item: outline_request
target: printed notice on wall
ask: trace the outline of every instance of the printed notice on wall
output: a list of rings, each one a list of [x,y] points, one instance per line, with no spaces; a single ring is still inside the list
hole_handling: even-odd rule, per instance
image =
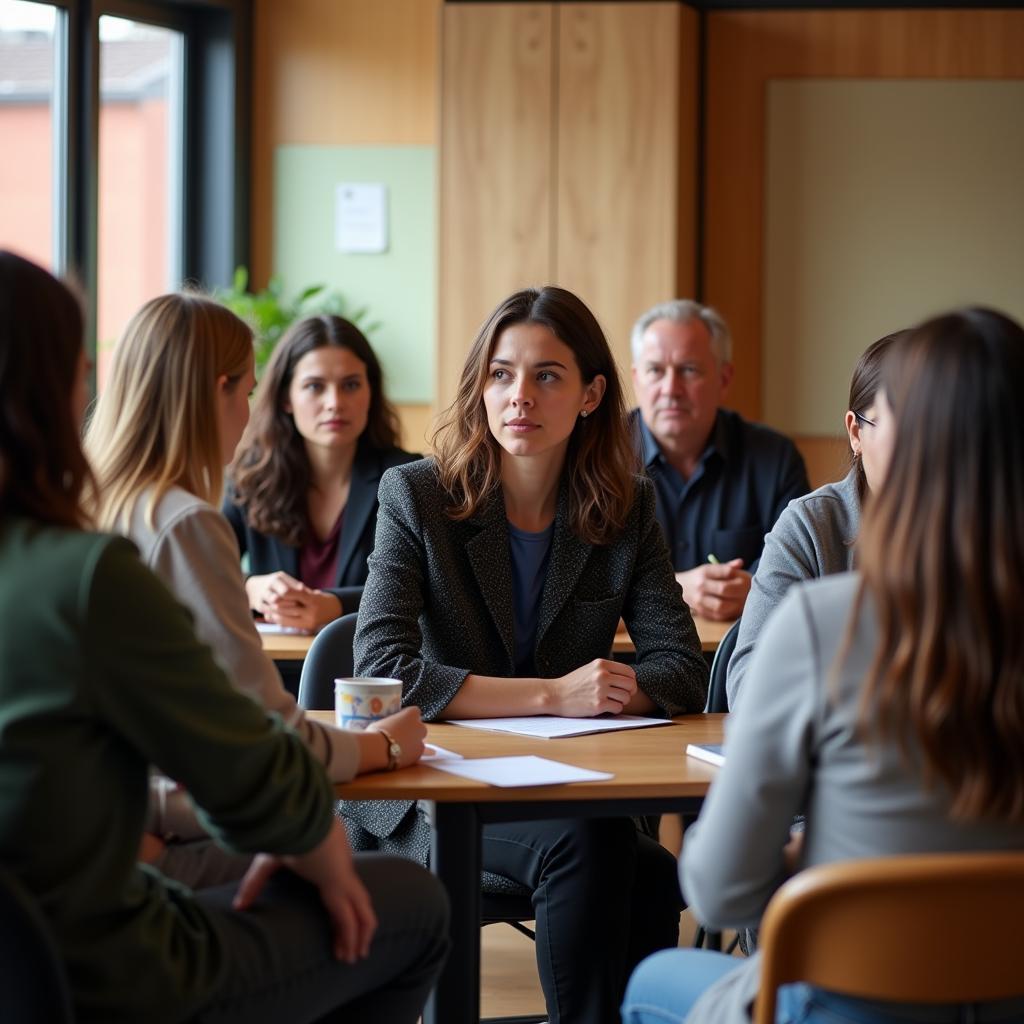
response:
[[[336,185],[335,244],[338,251],[349,253],[384,253],[388,247],[388,210],[387,185],[380,183],[341,182]]]

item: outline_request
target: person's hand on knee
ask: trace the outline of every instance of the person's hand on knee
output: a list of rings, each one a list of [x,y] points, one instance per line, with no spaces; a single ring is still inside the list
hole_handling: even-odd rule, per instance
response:
[[[356,872],[351,851],[343,825],[334,818],[327,836],[312,850],[305,854],[279,857],[263,854],[258,855],[241,882],[233,904],[235,910],[245,910],[254,903],[270,877],[283,865],[316,886],[332,923],[335,958],[351,963],[368,955],[371,942],[377,927],[377,920],[369,894]]]

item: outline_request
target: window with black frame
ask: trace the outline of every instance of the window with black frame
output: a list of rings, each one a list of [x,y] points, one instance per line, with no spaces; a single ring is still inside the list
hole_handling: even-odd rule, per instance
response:
[[[147,299],[191,280],[207,286],[227,284],[236,265],[247,262],[247,111],[239,97],[247,97],[248,5],[242,0],[71,0],[0,0],[0,153],[0,248],[9,248],[83,284],[89,308],[89,347],[101,388],[111,348],[131,314]]]

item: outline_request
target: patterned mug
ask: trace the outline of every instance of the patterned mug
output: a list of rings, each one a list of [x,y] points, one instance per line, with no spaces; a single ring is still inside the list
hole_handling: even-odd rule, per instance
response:
[[[364,730],[372,723],[398,712],[401,707],[402,684],[399,680],[383,678],[335,678],[335,709],[337,726],[349,729]]]

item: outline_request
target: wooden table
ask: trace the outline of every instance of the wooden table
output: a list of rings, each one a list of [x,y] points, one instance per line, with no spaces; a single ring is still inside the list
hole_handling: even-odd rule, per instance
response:
[[[442,723],[429,725],[428,740],[467,757],[532,754],[615,774],[609,781],[525,788],[499,788],[449,775],[423,763],[397,772],[365,775],[336,788],[337,796],[349,799],[396,799],[425,801],[432,832],[432,867],[448,891],[452,909],[452,952],[425,1012],[424,1024],[476,1024],[479,1018],[481,828],[485,823],[572,817],[604,817],[654,814],[671,811],[696,814],[717,769],[684,754],[688,742],[721,743],[723,715],[699,715],[680,718],[665,726],[556,740],[533,739],[467,729]],[[313,713],[330,720],[332,712]]]
[[[307,635],[261,634],[263,649],[273,660],[288,661],[300,661],[304,659],[314,637]],[[693,617],[704,653],[714,653],[732,622],[718,622],[699,617]],[[615,635],[612,649],[614,653],[633,653],[635,648],[627,632],[623,630]]]
[[[706,654],[714,654],[725,634],[732,625],[734,620],[726,621],[715,621],[694,615],[693,620],[696,627],[702,650]],[[635,653],[635,647],[626,629],[621,629],[614,637],[612,649],[614,653]]]
[[[264,652],[277,661],[302,661],[308,652],[314,638],[312,635],[289,634],[276,634],[260,633],[261,639]]]

